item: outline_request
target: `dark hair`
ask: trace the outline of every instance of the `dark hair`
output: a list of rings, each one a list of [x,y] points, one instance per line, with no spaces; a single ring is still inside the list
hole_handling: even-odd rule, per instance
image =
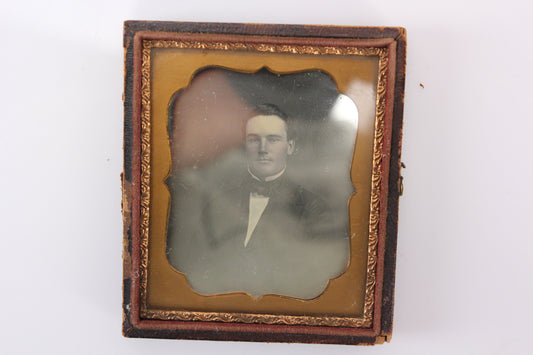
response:
[[[286,113],[282,111],[279,107],[273,104],[259,104],[254,108],[254,112],[258,114],[267,116],[272,115],[278,116],[279,117],[285,121],[287,121],[288,117]]]
[[[254,107],[253,112],[257,115],[272,116],[276,116],[283,120],[286,124],[287,136],[288,139],[294,139],[295,134],[292,129],[288,115],[277,106],[276,105],[267,103],[268,104],[260,104]],[[251,118],[255,116],[249,117]]]

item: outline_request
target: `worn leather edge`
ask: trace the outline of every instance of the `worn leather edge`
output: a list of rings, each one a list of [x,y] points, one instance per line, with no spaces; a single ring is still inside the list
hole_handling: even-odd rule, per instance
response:
[[[391,142],[389,177],[389,189],[386,226],[387,226],[383,276],[381,334],[388,343],[391,340],[393,328],[394,289],[395,281],[396,261],[400,188],[401,156],[401,150],[403,130],[403,118],[404,100],[406,57],[406,30],[401,27],[400,32],[396,38],[397,42],[396,53],[396,72],[394,92],[394,103]]]

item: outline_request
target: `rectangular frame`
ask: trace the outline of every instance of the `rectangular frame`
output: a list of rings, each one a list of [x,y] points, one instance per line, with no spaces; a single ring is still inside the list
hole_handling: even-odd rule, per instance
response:
[[[125,68],[125,108],[123,196],[124,240],[124,277],[123,332],[126,337],[140,337],[257,341],[336,343],[347,344],[371,344],[389,341],[392,331],[393,298],[398,206],[400,191],[400,158],[405,67],[405,30],[398,28],[267,25],[127,21],[124,28]],[[327,55],[376,55],[380,57],[372,172],[372,191],[370,208],[366,289],[363,317],[269,314],[254,314],[193,310],[149,310],[147,304],[148,254],[151,223],[150,177],[152,157],[150,69],[151,49],[168,47],[236,51],[253,51],[322,56]]]

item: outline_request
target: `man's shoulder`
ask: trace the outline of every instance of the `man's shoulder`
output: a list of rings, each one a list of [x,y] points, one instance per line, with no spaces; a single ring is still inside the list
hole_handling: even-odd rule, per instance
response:
[[[289,179],[287,179],[285,187],[286,198],[290,200],[289,203],[304,217],[320,216],[327,211],[327,205],[322,197],[316,193]]]
[[[289,183],[290,189],[293,193],[295,195],[299,198],[306,200],[322,200],[322,199],[319,195],[300,184],[299,184],[292,181]]]
[[[300,220],[305,226],[307,233],[306,235],[308,238],[319,239],[337,240],[346,239],[349,234],[345,225],[339,222],[339,218],[336,218],[333,214],[334,212],[324,199],[317,193],[299,184],[292,182],[291,187],[293,194],[292,200],[290,204],[293,215],[297,215]]]

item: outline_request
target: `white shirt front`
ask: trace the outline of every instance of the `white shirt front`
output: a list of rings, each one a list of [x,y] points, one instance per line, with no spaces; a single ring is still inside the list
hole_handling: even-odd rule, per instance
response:
[[[257,193],[251,192],[249,198],[249,214],[247,231],[244,243],[245,248],[250,240],[251,236],[255,229],[263,213],[267,206],[269,201],[269,197],[261,195]],[[266,181],[272,181],[276,179],[282,175],[285,171],[284,168],[281,172],[273,176],[267,177],[263,180]],[[248,171],[253,178],[261,182],[262,180],[257,177],[248,169]]]
[[[243,245],[246,247],[250,239],[252,234],[256,227],[269,201],[269,197],[263,196],[256,193],[250,193],[249,204],[249,211],[248,226],[245,240]]]

